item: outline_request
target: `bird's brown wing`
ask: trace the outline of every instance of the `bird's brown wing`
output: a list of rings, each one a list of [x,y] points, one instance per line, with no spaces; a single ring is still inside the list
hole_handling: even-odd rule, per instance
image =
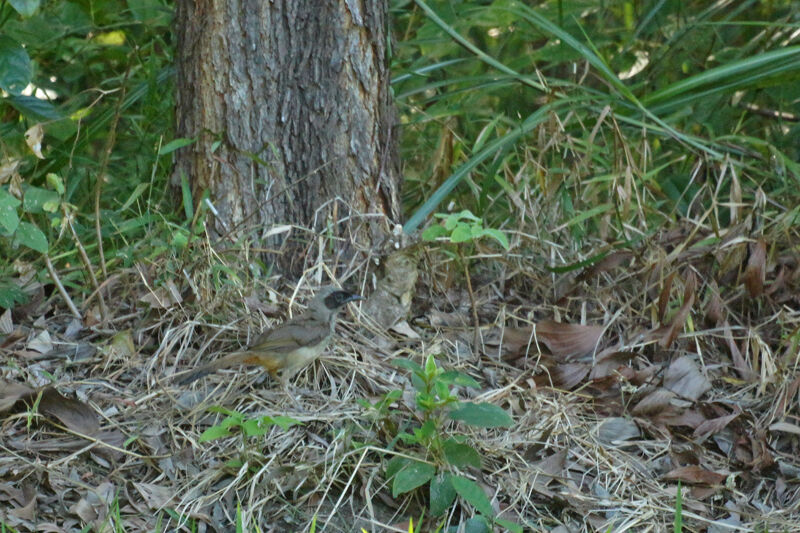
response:
[[[259,365],[265,368],[269,372],[274,375],[285,365],[286,355],[297,349],[298,345],[292,335],[288,335],[284,328],[288,322],[273,329],[265,331],[250,344],[247,348],[220,358],[198,368],[188,374],[178,378],[177,383],[181,385],[190,383],[218,370],[235,366],[242,364]]]
[[[220,369],[242,364],[260,365],[273,375],[285,367],[288,362],[288,358],[300,348],[316,346],[323,342],[330,334],[330,325],[301,315],[263,333],[252,342],[246,349],[221,358],[198,369],[178,380],[179,385],[189,383]]]
[[[301,316],[290,320],[275,328],[264,332],[248,346],[247,351],[254,352],[274,352],[278,354],[289,353],[299,348],[314,346],[322,342],[331,334],[330,325],[306,316]]]
[[[330,334],[330,327],[316,320],[300,316],[264,333],[257,338],[243,352],[249,356],[244,362],[248,364],[258,364],[264,367],[273,374],[288,365],[288,359],[299,349],[313,347],[323,342]]]

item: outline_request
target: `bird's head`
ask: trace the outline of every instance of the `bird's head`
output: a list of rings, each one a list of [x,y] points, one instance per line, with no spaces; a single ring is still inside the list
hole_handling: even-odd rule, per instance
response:
[[[337,311],[349,302],[363,299],[360,295],[336,288],[332,286],[325,286],[319,290],[317,294],[309,305],[309,310],[313,313],[325,316],[329,316],[336,313]]]

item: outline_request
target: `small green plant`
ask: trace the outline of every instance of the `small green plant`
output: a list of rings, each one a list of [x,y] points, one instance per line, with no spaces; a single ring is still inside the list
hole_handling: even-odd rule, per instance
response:
[[[40,227],[51,227],[62,233],[64,229],[65,217],[71,217],[75,207],[64,201],[65,186],[62,179],[53,172],[46,175],[47,189],[23,184],[19,187],[0,188],[0,234],[13,251],[22,246],[43,254],[48,253],[50,240]],[[11,307],[22,300],[25,296],[4,290],[0,297],[4,307]]]
[[[673,528],[674,533],[680,533],[683,531],[682,524],[682,498],[681,485],[679,480],[676,494],[675,513]]]
[[[199,442],[207,442],[231,436],[236,430],[242,434],[243,439],[265,435],[275,424],[285,430],[294,425],[302,425],[302,422],[287,416],[264,416],[252,418],[248,418],[242,413],[217,406],[209,407],[208,411],[228,415],[220,423],[210,427],[201,434]]]
[[[396,360],[395,364],[410,371],[412,384],[415,390],[415,407],[420,416],[418,420],[401,425],[392,443],[402,442],[406,447],[389,461],[386,468],[386,477],[391,481],[394,498],[428,484],[430,511],[435,517],[443,514],[455,501],[456,496],[460,496],[479,513],[470,520],[471,531],[486,530],[494,523],[513,532],[523,531],[519,525],[496,518],[489,500],[479,485],[460,473],[468,468],[481,468],[481,457],[465,436],[454,432],[448,421],[455,421],[482,428],[511,427],[514,420],[500,407],[487,403],[460,402],[453,388],[458,386],[478,388],[479,384],[469,376],[457,371],[445,371],[437,365],[433,356],[428,356],[424,367],[413,361],[404,359]],[[402,396],[402,391],[393,390],[374,404],[364,402],[380,421],[401,413],[391,408],[391,404]],[[384,429],[395,425],[383,423]]]
[[[36,187],[26,187],[23,194],[22,201],[5,189],[0,189],[0,233],[9,240],[13,249],[21,245],[41,253],[46,253],[48,249],[48,239],[42,230],[32,221],[21,220],[21,216],[39,214],[44,212],[55,213],[59,206],[59,193]]]
[[[436,213],[435,217],[443,220],[443,224],[433,224],[422,233],[423,240],[434,241],[447,236],[450,243],[463,243],[476,241],[485,237],[489,237],[497,241],[507,251],[510,245],[505,234],[501,230],[490,228],[485,228],[481,219],[468,210],[462,210],[461,212],[449,214]]]
[[[226,415],[224,419],[219,423],[206,429],[200,436],[199,443],[207,442],[231,436],[237,432],[241,434],[244,448],[249,438],[263,436],[275,425],[285,430],[294,425],[302,425],[302,422],[287,416],[262,416],[251,418],[242,413],[217,406],[213,406],[207,410]],[[230,468],[239,468],[245,463],[240,459],[232,459],[224,465]]]
[[[236,516],[235,525],[236,533],[243,533],[244,529],[243,521],[242,516],[241,503],[237,501]]]
[[[455,259],[455,263],[462,267],[465,280],[471,303],[474,332],[473,346],[479,346],[480,324],[472,285],[469,266],[471,250],[479,239],[489,237],[497,241],[506,250],[510,249],[507,237],[502,231],[492,228],[485,228],[481,219],[468,210],[463,210],[459,213],[445,214],[440,213],[433,215],[437,218],[443,219],[443,223],[431,225],[422,234],[422,239],[426,241],[438,241],[447,237],[450,243],[454,243],[454,250],[450,250],[446,246],[443,251]]]

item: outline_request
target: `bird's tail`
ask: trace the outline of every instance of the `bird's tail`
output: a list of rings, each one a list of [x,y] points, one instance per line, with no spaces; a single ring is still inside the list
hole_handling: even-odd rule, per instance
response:
[[[248,357],[247,353],[241,352],[237,352],[216,360],[182,376],[175,380],[176,385],[186,385],[221,369],[231,367],[245,362]]]

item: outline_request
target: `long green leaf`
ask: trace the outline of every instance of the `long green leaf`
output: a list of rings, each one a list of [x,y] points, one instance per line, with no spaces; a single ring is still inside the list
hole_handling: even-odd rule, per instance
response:
[[[395,77],[391,81],[392,84],[397,84],[417,76],[424,77],[428,74],[465,61],[465,58],[457,58],[436,63],[417,68]]]
[[[700,87],[717,85],[764,68],[777,65],[791,67],[790,71],[797,71],[800,67],[800,46],[792,46],[783,49],[770,51],[759,55],[747,58],[707,70],[701,73],[672,84],[648,95],[641,100],[644,105],[649,105],[671,99]],[[749,84],[763,77],[761,75],[754,78],[748,76]]]
[[[442,19],[422,0],[415,0],[415,2],[433,22],[443,29],[447,33],[459,44],[475,55],[479,59],[489,65],[503,72],[512,76],[528,86],[543,92],[549,92],[548,88],[543,85],[538,81],[528,76],[526,76],[514,70],[493,58],[471,43],[457,32],[452,26],[448,24]]]

